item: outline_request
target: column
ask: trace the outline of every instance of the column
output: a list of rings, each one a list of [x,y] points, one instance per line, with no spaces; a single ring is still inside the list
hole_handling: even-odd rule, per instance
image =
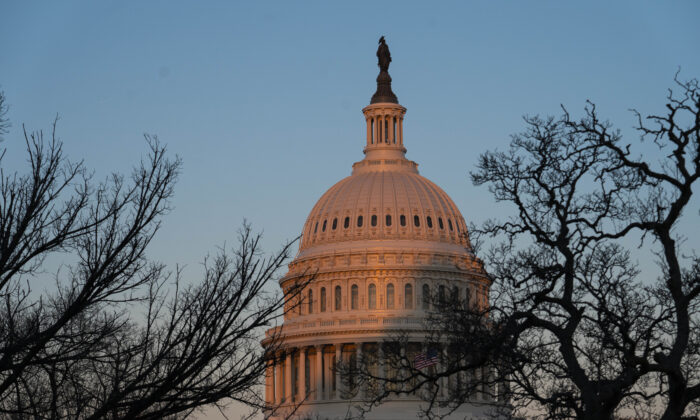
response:
[[[362,349],[362,342],[358,343],[355,343],[355,351],[356,357],[355,368],[355,372],[360,372],[361,367]],[[359,380],[361,374],[355,373],[356,398],[360,399],[364,399],[364,392],[363,387]]]
[[[439,346],[438,351],[439,359],[439,363],[438,365],[441,373],[446,371],[447,367],[445,353],[443,346]],[[444,397],[449,395],[447,391],[448,383],[448,379],[446,376],[442,376],[439,381],[440,381],[440,395]]]
[[[387,115],[383,115],[382,120],[383,118],[383,122],[382,127],[384,131],[384,140],[385,144],[389,144],[390,143],[389,138],[389,126],[388,122],[389,120]]]
[[[431,392],[431,387],[434,385],[430,383],[426,383],[428,384],[423,384],[423,385],[419,391],[421,396],[426,395]],[[428,343],[422,341],[421,345],[420,352],[427,355],[428,349]]]
[[[379,144],[380,143],[379,134],[379,119],[377,116],[373,116],[374,126],[374,136],[375,144]]]
[[[274,365],[272,360],[267,360],[266,364],[265,379],[265,404],[269,406],[273,406],[275,401],[274,388]]]
[[[342,352],[342,344],[335,344],[335,353],[336,357],[335,360],[335,364],[333,367],[335,371],[335,389],[336,387],[335,398],[340,400],[342,393],[342,384],[340,372],[338,370],[338,366],[341,362]]]
[[[316,357],[315,364],[316,362],[315,376],[316,383],[315,394],[315,400],[319,401],[323,400],[324,396],[323,383],[323,374],[324,376],[323,367],[323,345],[315,345],[316,353]]]
[[[389,139],[389,143],[394,143],[395,141],[394,128],[394,117],[390,115],[388,118],[388,123]]]
[[[277,405],[282,403],[284,398],[283,390],[284,386],[283,381],[283,375],[282,371],[284,367],[281,358],[281,354],[277,360],[275,367],[275,404]]]
[[[366,118],[367,130],[367,144],[368,146],[372,144],[371,139],[372,141],[371,134],[371,120],[370,118]]]
[[[333,357],[331,353],[323,353],[324,367],[324,376],[325,380],[324,395],[324,399],[328,400],[333,399],[333,385],[332,381],[334,380],[333,368],[332,363]]]
[[[299,400],[303,401],[307,398],[306,380],[306,356],[307,350],[305,347],[301,347],[299,351],[299,373],[298,377],[299,383]]]
[[[475,369],[475,379],[476,383],[475,390],[475,399],[477,400],[481,400],[483,399],[483,395],[482,391],[483,387],[482,369],[479,367]]]
[[[286,353],[285,368],[285,402],[292,403],[292,371],[293,355],[291,349]]]
[[[405,389],[404,382],[408,375],[407,374],[406,370],[402,366],[403,366],[403,362],[406,358],[406,347],[403,345],[401,345],[400,350],[399,349],[400,353],[401,367],[399,365],[397,374],[400,379],[399,383],[397,386],[398,389]]]
[[[383,343],[378,341],[377,346],[377,376],[381,378],[383,378],[385,374],[384,352],[383,347]]]

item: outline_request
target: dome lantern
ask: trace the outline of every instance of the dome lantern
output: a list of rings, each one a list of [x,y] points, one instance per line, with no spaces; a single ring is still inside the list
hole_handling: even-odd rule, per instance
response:
[[[372,97],[369,105],[363,109],[367,126],[367,133],[366,146],[364,150],[367,159],[399,159],[404,158],[406,150],[403,144],[403,117],[407,109],[400,105],[396,96],[391,89],[391,78],[388,72],[391,56],[383,35],[379,41],[379,46],[377,51],[378,63],[380,70],[377,80],[377,89]]]

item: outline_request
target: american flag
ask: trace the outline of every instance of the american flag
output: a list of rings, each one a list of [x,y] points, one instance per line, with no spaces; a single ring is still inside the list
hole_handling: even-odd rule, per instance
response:
[[[426,352],[423,352],[416,355],[414,359],[414,365],[416,369],[420,369],[434,365],[438,363],[438,353],[436,349],[431,349]]]

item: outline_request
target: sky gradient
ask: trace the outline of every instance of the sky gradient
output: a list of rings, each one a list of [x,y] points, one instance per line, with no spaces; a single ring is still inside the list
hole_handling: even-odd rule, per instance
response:
[[[265,249],[273,250],[299,233],[310,209],[326,189],[350,173],[352,163],[361,159],[366,126],[361,111],[370,101],[378,71],[375,54],[378,37],[385,34],[393,59],[390,70],[398,101],[408,109],[404,126],[407,157],[419,163],[419,172],[443,188],[458,205],[468,223],[508,214],[507,206],[496,206],[486,188],[472,187],[468,177],[480,153],[509,145],[509,135],[523,130],[522,115],[559,113],[561,103],[578,116],[588,98],[597,104],[600,113],[633,139],[631,107],[645,113],[662,112],[666,91],[679,67],[683,78],[700,77],[699,27],[700,1],[534,2],[448,2],[426,7],[426,2],[273,2],[73,2],[0,2],[0,87],[7,96],[13,126],[3,145],[9,150],[2,164],[5,170],[22,169],[25,161],[21,130],[48,129],[56,114],[61,115],[57,131],[73,161],[81,159],[102,178],[112,171],[126,172],[146,151],[143,133],[155,134],[184,160],[183,173],[176,188],[175,207],[153,244],[150,255],[169,264],[187,264],[197,274],[202,258],[224,242],[235,243],[235,234],[244,217],[265,234]],[[698,199],[690,208],[696,218],[690,229],[697,229]]]

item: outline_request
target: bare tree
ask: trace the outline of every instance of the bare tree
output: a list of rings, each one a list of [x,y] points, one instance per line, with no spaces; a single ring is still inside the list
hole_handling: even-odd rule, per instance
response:
[[[8,106],[5,101],[6,101],[4,92],[0,90],[0,143],[4,139],[4,135],[8,133],[10,125],[9,120],[7,117]]]
[[[261,255],[259,237],[244,223],[235,249],[222,248],[216,256],[205,261],[203,279],[184,279],[180,269],[171,274],[164,265],[147,259],[146,249],[160,227],[161,219],[168,211],[181,164],[180,158],[169,158],[163,145],[154,137],[146,136],[149,152],[128,178],[114,173],[105,182],[95,185],[82,162],[70,162],[64,155],[61,142],[55,138],[55,122],[50,140],[44,139],[42,132],[24,133],[29,166],[27,175],[2,173],[0,180],[0,404],[0,418],[156,419],[185,416],[201,406],[235,400],[257,408],[264,405],[257,388],[264,376],[266,360],[259,342],[263,329],[274,324],[284,309],[284,297],[268,288],[288,258],[293,241],[268,258]],[[55,287],[36,287],[49,276],[49,262],[61,262],[51,276]],[[269,348],[275,349],[275,336]]]
[[[476,244],[490,241],[490,248],[480,252],[493,283],[490,308],[481,310],[461,301],[439,307],[426,323],[433,332],[425,341],[439,343],[443,358],[439,368],[415,370],[411,358],[402,355],[389,362],[404,372],[402,392],[423,391],[431,410],[435,403],[454,408],[471,400],[475,392],[490,393],[494,399],[506,396],[515,409],[536,410],[544,419],[608,419],[628,415],[637,418],[678,419],[700,413],[700,317],[700,258],[686,246],[680,224],[697,228],[697,214],[688,207],[700,173],[700,90],[697,80],[685,82],[675,79],[678,92],[669,91],[665,114],[643,117],[637,112],[640,141],[648,140],[660,153],[635,152],[642,143],[624,144],[621,133],[599,117],[593,103],[587,104],[583,118],[576,120],[565,110],[559,118],[525,117],[526,131],[513,137],[509,151],[483,153],[471,180],[477,185],[487,185],[497,201],[512,203],[517,211],[506,221],[492,220],[470,231]],[[630,251],[637,245],[653,254],[658,261],[659,275],[643,272]],[[434,390],[445,384],[442,378],[458,378],[467,373],[463,386],[458,379],[444,399]],[[395,392],[385,386],[373,403]],[[471,374],[485,367],[487,375]]]

